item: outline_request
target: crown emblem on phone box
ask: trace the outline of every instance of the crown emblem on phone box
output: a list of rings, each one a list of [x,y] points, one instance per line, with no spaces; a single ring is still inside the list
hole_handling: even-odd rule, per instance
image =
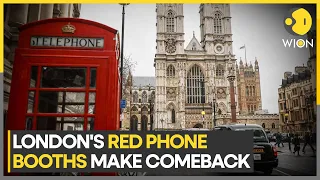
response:
[[[76,29],[75,26],[74,26],[69,23],[68,24],[62,27],[62,32],[65,33],[74,33]]]

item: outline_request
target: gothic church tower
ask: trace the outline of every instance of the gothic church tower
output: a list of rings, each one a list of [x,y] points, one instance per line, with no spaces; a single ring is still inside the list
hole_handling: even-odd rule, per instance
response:
[[[182,128],[184,120],[184,112],[182,104],[182,99],[184,99],[184,88],[184,80],[178,81],[180,76],[183,80],[184,73],[183,62],[185,62],[184,47],[184,27],[183,4],[156,4],[157,25],[156,53],[154,62],[156,77],[156,96],[154,112],[155,110],[155,128]]]
[[[240,58],[240,63],[239,68],[237,65],[237,74],[238,90],[239,94],[238,99],[240,111],[240,114],[252,114],[256,111],[262,110],[261,90],[260,83],[260,76],[258,60],[256,58],[255,60],[254,67],[251,63],[251,61],[249,65],[246,61],[245,65],[241,59]]]
[[[191,40],[185,49],[183,4],[157,4],[156,8],[157,20],[157,37],[156,41],[157,47],[154,61],[156,81],[156,98],[154,112],[155,110],[155,129],[182,129],[195,127],[212,128],[213,102],[215,98],[216,106],[217,120],[218,124],[230,123],[231,110],[231,106],[230,84],[227,77],[232,73],[234,73],[236,60],[232,50],[232,43],[230,5],[226,4],[200,4],[200,18],[201,40],[199,42],[194,34]],[[235,99],[237,99],[237,91],[235,87]],[[233,86],[237,87],[237,81]]]

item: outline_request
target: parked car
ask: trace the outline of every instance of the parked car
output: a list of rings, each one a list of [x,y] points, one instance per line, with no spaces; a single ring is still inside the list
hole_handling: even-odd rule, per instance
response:
[[[253,131],[254,137],[253,135],[254,141],[253,147],[254,155],[254,170],[256,171],[260,171],[264,172],[265,175],[271,175],[274,168],[278,167],[278,160],[276,147],[275,147],[270,143],[266,134],[262,126],[254,124],[233,124],[231,125],[222,125],[215,127],[215,130],[225,130],[240,131],[244,131],[249,130]]]

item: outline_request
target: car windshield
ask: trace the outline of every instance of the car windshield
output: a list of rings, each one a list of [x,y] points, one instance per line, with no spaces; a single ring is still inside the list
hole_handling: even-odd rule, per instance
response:
[[[251,129],[247,128],[249,129],[236,129],[236,131],[253,131],[253,136],[254,142],[268,142],[268,139],[265,134],[263,130],[259,129]]]

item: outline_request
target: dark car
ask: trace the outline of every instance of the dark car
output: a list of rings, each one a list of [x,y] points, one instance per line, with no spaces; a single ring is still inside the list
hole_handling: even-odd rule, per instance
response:
[[[256,171],[260,171],[264,172],[265,175],[269,175],[272,174],[273,169],[277,167],[278,165],[277,149],[270,143],[266,134],[264,130],[260,125],[250,124],[231,124],[229,125],[220,125],[216,127],[215,126],[215,130],[223,130],[242,131],[246,131],[248,130],[253,131],[254,145],[253,150],[254,154],[254,170]]]

